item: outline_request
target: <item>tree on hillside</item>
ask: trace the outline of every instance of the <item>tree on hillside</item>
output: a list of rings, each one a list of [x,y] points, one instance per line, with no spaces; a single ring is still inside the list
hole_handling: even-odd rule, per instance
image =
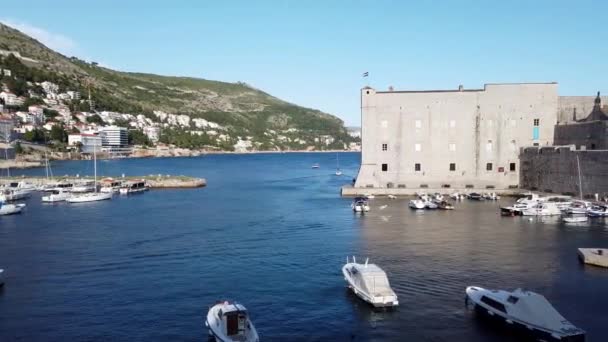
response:
[[[97,114],[93,114],[95,115],[89,116],[86,119],[87,123],[94,123],[100,125],[104,124],[104,122],[102,118]]]
[[[34,129],[23,134],[23,140],[24,140],[37,143],[44,143],[46,139],[44,131],[40,129]]]
[[[43,111],[44,116],[48,119],[52,119],[60,115],[59,114],[56,110],[55,110],[44,108]]]
[[[59,125],[54,125],[51,130],[50,133],[50,139],[56,141],[64,143],[67,143],[68,139],[68,135],[67,133],[63,127]]]
[[[130,145],[140,145],[149,146],[152,144],[151,143],[148,137],[140,130],[129,130],[128,133],[128,140]]]
[[[23,111],[27,111],[29,107],[29,106],[36,105],[43,105],[45,104],[43,100],[41,98],[33,97],[28,97],[21,106],[21,110]]]

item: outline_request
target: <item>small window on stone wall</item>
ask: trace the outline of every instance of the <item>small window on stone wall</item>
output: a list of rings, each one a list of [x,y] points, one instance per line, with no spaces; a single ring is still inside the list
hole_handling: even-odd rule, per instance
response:
[[[516,163],[510,163],[510,168],[509,166],[510,171],[516,171]]]
[[[454,163],[450,163],[449,166],[449,170],[451,171],[455,171],[456,169],[456,164]]]
[[[383,143],[382,146],[382,151],[387,151],[388,147],[389,146],[385,143]]]
[[[387,172],[388,170],[388,164],[382,164],[382,170],[383,172]]]
[[[421,171],[421,165],[420,163],[416,163],[415,166],[415,171]]]
[[[492,171],[493,167],[492,163],[487,163],[486,166],[486,170],[488,171]]]

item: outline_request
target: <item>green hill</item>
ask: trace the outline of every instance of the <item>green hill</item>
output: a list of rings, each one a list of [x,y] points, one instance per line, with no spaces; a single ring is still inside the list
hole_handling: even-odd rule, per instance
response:
[[[48,48],[36,40],[8,26],[0,24],[0,49],[6,57],[9,52],[16,54],[28,70],[22,72],[17,76],[31,82],[51,81],[58,84],[64,89],[78,90],[85,96],[90,89],[96,112],[104,110],[135,114],[143,114],[152,119],[157,120],[153,112],[158,111],[175,114],[184,114],[194,118],[203,118],[223,126],[234,140],[238,136],[250,136],[260,149],[298,149],[313,145],[319,148],[341,148],[343,144],[351,141],[341,120],[334,116],[320,111],[295,105],[279,99],[244,83],[231,83],[187,77],[177,77],[140,73],[122,72],[102,67],[93,62],[86,62],[75,57],[66,57]],[[321,135],[331,135],[336,139],[332,146],[323,146],[313,141]],[[289,139],[275,139],[274,135],[281,135],[281,132],[290,132]],[[301,142],[294,143],[292,138],[297,138]],[[183,127],[179,130],[189,130]]]

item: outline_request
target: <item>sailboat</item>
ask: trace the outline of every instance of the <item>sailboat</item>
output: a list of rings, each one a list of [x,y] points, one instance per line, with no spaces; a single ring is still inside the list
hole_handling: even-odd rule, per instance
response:
[[[590,207],[590,205],[588,209],[586,202],[583,200],[582,183],[580,164],[580,160],[578,155],[576,156],[577,160],[578,184],[580,201],[573,201],[565,211],[572,215],[564,218],[563,216],[562,221],[568,223],[577,223],[586,222],[588,219],[587,215],[573,215],[581,210],[581,206],[588,214]]]
[[[99,201],[104,200],[108,200],[112,198],[113,193],[98,192],[97,183],[97,173],[96,146],[94,146],[93,154],[94,168],[94,192],[81,194],[82,195],[73,196],[65,200],[70,203],[78,203]]]
[[[339,163],[339,154],[337,153],[336,152],[337,168],[335,174],[336,176],[340,176],[342,175],[342,171],[340,170]]]

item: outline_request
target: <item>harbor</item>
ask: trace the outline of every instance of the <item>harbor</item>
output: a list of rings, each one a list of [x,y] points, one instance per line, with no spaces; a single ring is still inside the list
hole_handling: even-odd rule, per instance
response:
[[[0,256],[5,284],[0,291],[0,311],[4,317],[0,330],[1,340],[128,340],[199,340],[208,338],[204,322],[210,306],[220,300],[243,304],[262,341],[400,341],[407,340],[520,341],[519,335],[479,320],[471,307],[463,303],[467,286],[511,290],[522,288],[542,294],[564,318],[587,333],[587,342],[607,340],[603,317],[608,300],[603,293],[608,284],[608,269],[583,264],[578,258],[578,247],[604,248],[608,247],[608,223],[605,218],[591,218],[584,225],[564,223],[559,216],[500,216],[500,208],[514,204],[516,198],[502,196],[497,200],[450,200],[455,210],[413,210],[408,206],[413,197],[377,196],[368,200],[369,212],[355,214],[350,206],[353,199],[340,196],[340,187],[350,182],[360,163],[360,154],[340,153],[341,176],[335,176],[336,154],[291,154],[223,155],[196,158],[120,160],[103,163],[103,174],[148,174],[150,169],[162,174],[185,174],[210,181],[204,190],[169,189],[82,205],[43,204],[36,193],[28,200],[24,214],[0,217]],[[400,304],[394,309],[375,309],[350,290],[342,272],[347,256],[364,265],[367,258],[383,270]],[[71,161],[53,164],[54,173],[74,175],[91,163]],[[44,175],[44,169],[19,170],[25,177]]]
[[[135,176],[130,176],[126,177],[118,176],[100,176],[100,181],[117,180],[123,182],[127,182],[137,180],[143,180],[148,184],[151,189],[172,188],[197,188],[206,186],[206,179],[193,177],[165,175],[157,174],[159,175]],[[0,187],[11,183],[22,182],[33,185],[37,187],[60,183],[71,183],[71,184],[83,182],[88,180],[92,180],[92,177],[84,177],[64,175],[59,177],[48,178],[41,176],[22,176],[4,177],[0,178]]]

